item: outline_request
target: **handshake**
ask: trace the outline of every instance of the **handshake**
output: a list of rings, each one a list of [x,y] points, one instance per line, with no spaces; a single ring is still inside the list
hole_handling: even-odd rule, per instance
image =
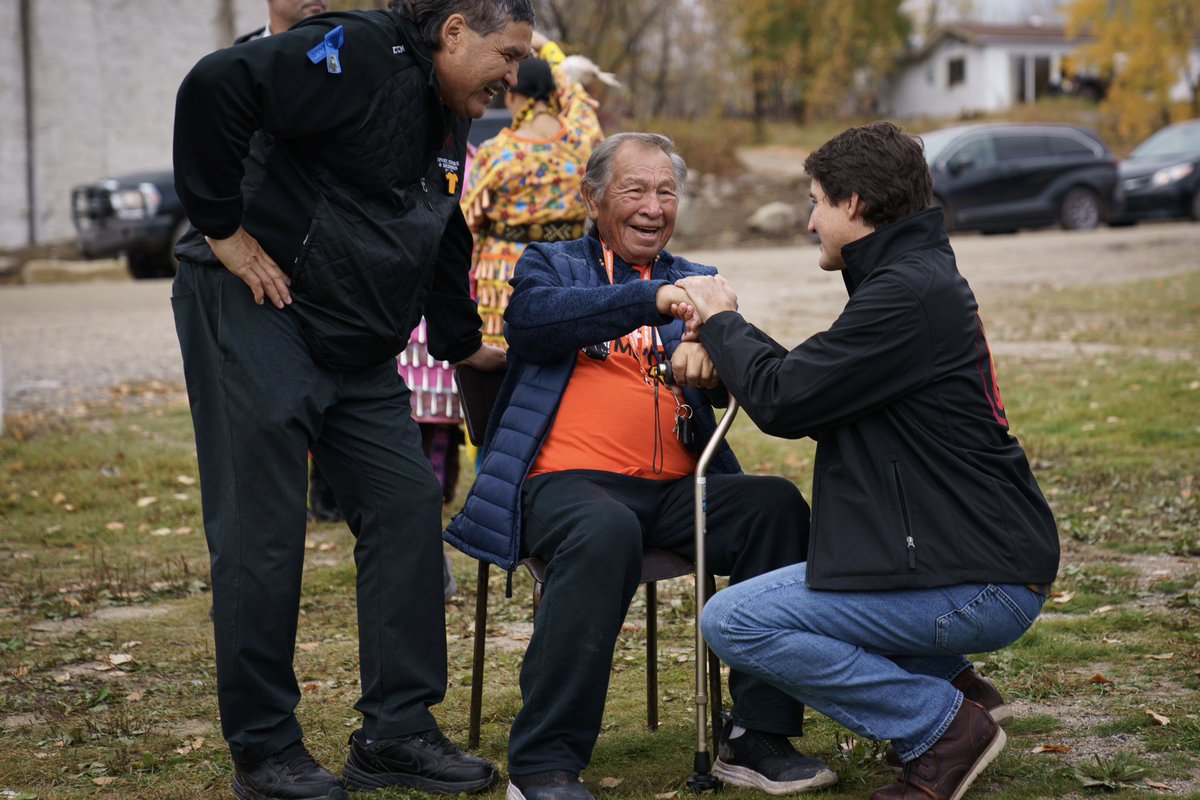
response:
[[[686,326],[683,341],[697,341],[701,327],[712,316],[723,311],[734,311],[738,309],[737,297],[731,284],[723,277],[719,276],[694,276],[682,279],[674,284],[660,287],[656,295],[656,302],[659,312],[683,320]]]
[[[671,362],[675,382],[678,387],[710,389],[718,387],[719,378],[709,354],[698,342],[699,332],[705,321],[717,313],[737,309],[737,298],[730,283],[721,276],[693,276],[659,288],[656,294],[656,303],[659,313],[680,319],[686,324],[682,341],[673,354]]]

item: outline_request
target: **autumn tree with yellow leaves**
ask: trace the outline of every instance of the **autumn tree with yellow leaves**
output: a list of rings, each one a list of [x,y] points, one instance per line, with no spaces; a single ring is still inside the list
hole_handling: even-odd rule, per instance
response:
[[[1200,64],[1193,61],[1193,54],[1200,43],[1200,4],[1195,0],[1074,0],[1066,7],[1068,36],[1090,36],[1091,40],[1076,51],[1075,57],[1079,64],[1111,76],[1111,83],[1101,108],[1114,141],[1137,142],[1160,127],[1177,119],[1200,116]],[[1182,80],[1190,88],[1190,102],[1172,105],[1169,91]]]

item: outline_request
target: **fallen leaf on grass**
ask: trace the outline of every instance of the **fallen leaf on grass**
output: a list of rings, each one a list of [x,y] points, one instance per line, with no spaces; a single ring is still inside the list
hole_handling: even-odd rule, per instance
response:
[[[69,681],[71,677],[69,670],[60,674],[53,675],[52,678],[55,683],[60,685],[65,683]]]
[[[618,786],[623,782],[623,778],[609,777],[603,777],[601,780],[599,785],[603,788],[614,788]]]
[[[136,502],[137,507],[144,508],[149,506],[157,502],[159,498],[152,496],[146,496],[138,499]]]
[[[200,749],[203,745],[205,740],[202,738],[198,738],[190,742],[185,741],[181,747],[175,749],[174,752],[180,755],[186,755],[191,752]]]
[[[124,642],[120,645],[122,650],[130,649],[141,645],[143,642],[136,640],[132,640],[130,641]]]
[[[52,498],[52,503],[57,505],[63,503],[66,499],[66,495],[61,492],[56,492]]]
[[[1071,752],[1072,747],[1063,745],[1037,745],[1030,751],[1035,754],[1046,753],[1064,753]]]
[[[1119,645],[1123,643],[1120,639],[1113,638],[1109,637],[1104,637],[1102,640],[1103,643],[1113,645]]]
[[[306,642],[298,645],[299,649],[304,652],[311,652],[315,650],[319,647],[319,643],[313,642]]]
[[[186,493],[172,493],[172,498],[178,501],[186,501],[190,499],[190,495]]]
[[[1168,791],[1173,791],[1173,787],[1167,784],[1151,780],[1147,780],[1144,785],[1148,788],[1157,789]]]
[[[1074,596],[1074,592],[1056,592],[1052,598],[1052,602],[1059,604],[1065,604],[1070,602]]]
[[[677,790],[654,795],[655,800],[670,800],[678,796],[679,792]]]
[[[117,521],[113,521],[106,524],[105,528],[110,531],[120,531],[125,529],[125,524],[121,522]]]
[[[140,691],[136,691],[129,694],[125,696],[124,700],[131,702],[138,702],[143,699],[144,693]]]
[[[98,777],[93,779],[93,783],[98,786],[104,786],[114,782],[118,779],[113,776],[106,776],[104,777]]]
[[[1175,654],[1172,652],[1169,653],[1155,654],[1147,654],[1141,657],[1150,660],[1170,660],[1174,658]]]
[[[1094,615],[1105,614],[1110,612],[1116,609],[1118,607],[1111,605],[1106,605],[1098,607],[1091,612]]]
[[[1158,725],[1163,726],[1170,724],[1170,719],[1150,709],[1144,709],[1145,713],[1153,719]]]
[[[1101,684],[1110,684],[1113,682],[1100,674],[1095,674],[1089,679],[1088,683]]]
[[[134,658],[130,655],[125,653],[115,653],[107,656],[108,663],[114,666],[118,666],[133,662]]]
[[[193,477],[184,475],[176,476],[176,480],[179,484],[190,486],[196,484],[196,479]]]
[[[150,535],[159,537],[171,535],[173,533],[172,529],[163,527],[165,528],[158,528],[150,531]]]

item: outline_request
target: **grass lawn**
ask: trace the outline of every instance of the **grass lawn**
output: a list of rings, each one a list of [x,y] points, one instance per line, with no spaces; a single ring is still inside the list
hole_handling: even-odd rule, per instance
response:
[[[998,360],[1006,407],[1059,519],[1064,554],[1055,596],[1034,629],[1011,649],[979,657],[980,670],[997,684],[1019,713],[1007,747],[968,797],[1041,798],[1106,793],[1114,797],[1200,797],[1200,459],[1200,273],[1125,286],[1019,296],[988,314],[994,338],[1102,342],[1122,347],[1101,358]],[[187,408],[160,406],[134,413],[101,407],[74,419],[13,418],[0,452],[0,798],[99,797],[182,798],[228,796],[230,763],[217,726],[207,573],[194,448]],[[681,797],[694,749],[690,582],[681,579],[660,587],[661,729],[645,730],[643,598],[639,592],[618,648],[602,737],[585,780],[599,798]],[[358,689],[351,536],[342,525],[311,526],[295,669],[304,693],[299,712],[313,753],[336,771],[358,718],[352,708]],[[504,575],[492,571],[482,754],[503,764],[509,722],[520,705],[516,674],[530,626],[530,579],[518,572],[512,599],[504,599]],[[842,779],[829,798],[860,798],[891,778],[880,759],[882,747],[861,741],[812,712],[801,749],[828,760]],[[447,608],[450,690],[436,713],[448,735],[466,740],[475,562],[453,554],[461,596]],[[730,436],[748,471],[782,474],[809,490],[813,445],[766,438],[741,419]],[[1188,360],[1156,358],[1155,349],[1191,352]],[[729,798],[761,796],[727,788]],[[504,782],[487,797],[502,798]]]

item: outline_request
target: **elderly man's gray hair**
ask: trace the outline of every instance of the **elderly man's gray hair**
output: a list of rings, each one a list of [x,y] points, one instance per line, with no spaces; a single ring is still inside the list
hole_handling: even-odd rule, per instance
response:
[[[481,36],[488,36],[501,30],[510,23],[526,23],[533,27],[536,21],[531,0],[392,0],[391,7],[392,11],[411,20],[421,32],[422,41],[432,50],[440,49],[440,32],[446,20],[453,14],[462,14],[471,30]]]
[[[683,157],[676,151],[673,140],[663,135],[647,132],[625,132],[611,135],[595,147],[587,163],[585,175],[582,182],[583,187],[597,203],[602,200],[612,181],[613,162],[616,153],[622,145],[628,143],[651,149],[658,149],[668,156],[674,169],[677,193],[682,194],[684,190],[687,176],[687,167]]]

